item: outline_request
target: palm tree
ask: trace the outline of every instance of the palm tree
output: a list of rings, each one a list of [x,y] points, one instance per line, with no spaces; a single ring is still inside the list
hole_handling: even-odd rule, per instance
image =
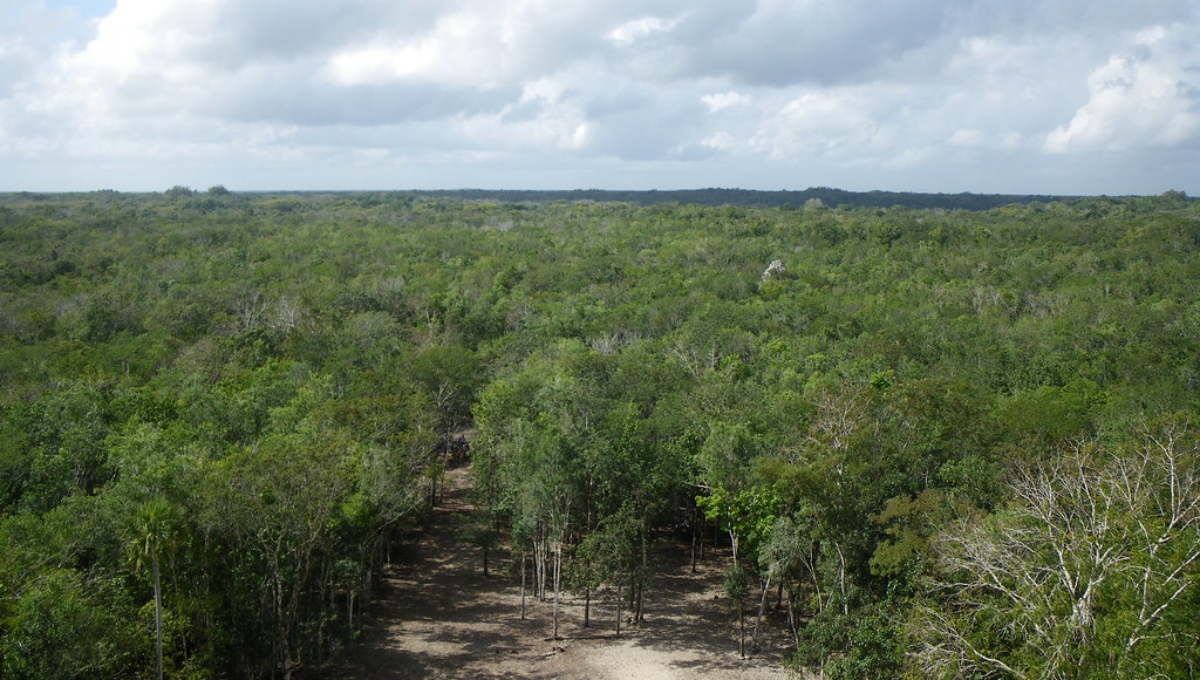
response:
[[[157,679],[163,680],[163,649],[161,567],[162,560],[173,552],[178,544],[182,525],[180,508],[161,498],[154,498],[143,503],[134,515],[129,547],[129,555],[135,572],[142,572],[149,566],[152,576],[155,607],[156,663]]]

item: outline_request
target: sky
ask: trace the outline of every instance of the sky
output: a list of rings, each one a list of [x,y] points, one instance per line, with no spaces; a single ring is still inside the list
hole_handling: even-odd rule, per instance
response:
[[[0,191],[161,191],[179,184],[202,190],[218,184],[234,190],[539,189],[681,189],[715,187],[775,190],[823,186],[852,190],[1081,195],[1158,194],[1171,189],[1200,195],[1200,0],[0,0]]]

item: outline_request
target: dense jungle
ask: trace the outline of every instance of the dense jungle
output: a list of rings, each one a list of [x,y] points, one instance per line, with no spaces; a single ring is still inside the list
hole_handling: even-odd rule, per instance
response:
[[[383,570],[427,520],[451,465],[467,468],[472,509],[459,536],[504,583],[547,601],[582,592],[623,607],[630,627],[643,619],[663,546],[721,552],[733,650],[753,654],[759,624],[783,628],[791,644],[779,663],[831,678],[1195,678],[1200,671],[1200,204],[1185,195],[1023,201],[968,211],[969,201],[935,207],[836,204],[816,198],[773,206],[561,200],[508,201],[476,196],[397,193],[244,193],[177,188],[161,193],[0,194],[0,678],[286,678],[330,668],[359,644]]]

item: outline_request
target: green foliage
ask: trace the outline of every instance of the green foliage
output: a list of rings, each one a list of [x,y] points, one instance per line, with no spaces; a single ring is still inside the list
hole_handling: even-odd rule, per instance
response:
[[[632,508],[627,505],[618,512],[605,518],[602,524],[584,538],[578,545],[571,569],[571,581],[578,587],[597,589],[607,584],[624,586],[636,571],[638,559],[636,548],[639,537],[639,524]]]
[[[15,680],[50,678],[58,679],[125,676],[138,666],[149,653],[145,640],[132,629],[137,615],[118,584],[108,580],[87,580],[71,569],[49,568],[42,571],[22,589],[5,609],[0,640],[0,677]]]
[[[744,558],[752,562],[757,561],[760,546],[775,525],[782,500],[774,489],[756,486],[733,493],[721,487],[712,490],[709,495],[696,497],[697,507],[704,512],[708,520],[716,522],[729,533],[734,543],[735,569],[737,558]]]
[[[388,540],[415,521],[443,462],[432,452],[444,436],[473,425],[472,466],[481,511],[472,538],[490,548],[508,530],[515,548],[541,559],[560,546],[573,583],[637,594],[653,585],[650,557],[661,529],[703,511],[732,536],[742,578],[769,577],[786,586],[800,621],[798,660],[840,677],[896,676],[898,659],[922,644],[898,633],[897,623],[934,576],[970,571],[946,566],[948,540],[1033,530],[1038,522],[1018,520],[1023,480],[1062,465],[1078,449],[1106,452],[1088,471],[1130,470],[1163,434],[1149,424],[1159,412],[1194,418],[1200,386],[1200,207],[1178,191],[1155,197],[1038,202],[1029,197],[854,195],[825,188],[752,197],[736,191],[658,192],[655,205],[577,202],[611,195],[235,194],[218,185],[201,193],[179,186],[160,194],[3,195],[0,199],[0,639],[3,677],[149,677],[154,661],[152,613],[163,615],[165,675],[248,676],[294,671],[298,663],[318,665],[355,636]],[[1136,587],[1099,589],[1085,675],[1144,676],[1153,657],[1171,677],[1195,675],[1195,660],[1181,649],[1198,631],[1181,608],[1197,606],[1189,584],[1124,657],[1115,651],[1143,610]],[[976,607],[960,594],[922,600],[923,611],[971,627],[972,640],[1029,669],[1048,657],[1009,633],[1013,611]],[[1123,563],[1130,573],[1166,563],[1182,545],[1174,538]],[[1162,528],[1152,502],[1114,514],[1112,526]],[[1062,621],[1065,595],[1036,612],[1039,621]],[[792,203],[788,209],[723,205],[749,199]],[[155,603],[152,571],[158,560],[162,587]]]
[[[436,409],[444,431],[450,433],[470,420],[470,409],[479,385],[482,381],[481,367],[474,352],[456,343],[427,347],[421,350],[413,357],[408,369],[413,379],[425,389]]]
[[[743,602],[749,591],[748,575],[743,567],[738,564],[734,564],[726,573],[723,583],[723,587],[725,595],[731,602],[738,603]]]
[[[899,677],[904,664],[902,638],[891,615],[892,608],[902,609],[903,603],[887,601],[865,605],[851,606],[852,595],[837,606],[823,610],[805,625],[799,636],[795,661],[803,667],[819,668],[826,677],[848,680],[856,678],[886,678]]]

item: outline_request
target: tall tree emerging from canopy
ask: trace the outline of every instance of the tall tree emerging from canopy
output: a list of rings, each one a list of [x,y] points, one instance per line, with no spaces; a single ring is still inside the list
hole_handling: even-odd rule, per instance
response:
[[[130,532],[129,554],[135,571],[142,572],[149,568],[152,579],[155,606],[156,674],[159,679],[163,678],[163,606],[161,573],[163,563],[175,550],[182,534],[184,523],[180,509],[164,499],[156,498],[143,503],[136,512]]]

